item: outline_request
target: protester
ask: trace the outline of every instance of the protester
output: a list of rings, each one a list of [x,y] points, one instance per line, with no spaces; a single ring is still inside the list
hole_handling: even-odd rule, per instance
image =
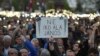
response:
[[[17,50],[13,48],[9,48],[8,52],[8,56],[18,56],[18,51]]]
[[[11,49],[11,43],[12,39],[9,35],[5,35],[3,38],[4,46],[3,50],[4,48],[3,53],[4,56],[8,56],[8,51],[10,47]]]
[[[71,50],[70,49],[66,51],[66,56],[75,56],[75,53]]]
[[[64,46],[58,46],[58,55],[60,56],[64,56],[65,54]]]
[[[95,19],[99,17],[94,18],[94,20],[89,20],[89,18],[86,18],[82,17],[77,20],[78,19],[73,19],[71,16],[68,21],[69,21],[68,24],[68,38],[52,38],[54,37],[48,38],[37,38],[36,35],[36,22],[35,18],[33,19],[26,19],[25,17],[25,20],[20,19],[20,20],[18,19],[20,21],[16,21],[18,20],[14,18],[10,20],[9,18],[9,20],[7,19],[5,23],[10,23],[0,27],[0,56],[92,56],[90,55],[96,56],[98,55],[98,51],[97,48],[99,44],[100,46],[100,23],[98,19]],[[15,54],[10,54],[13,52]]]
[[[81,49],[80,44],[76,43],[73,45],[73,50],[76,55],[76,56],[80,56],[81,55],[80,51]]]
[[[98,49],[92,48],[90,48],[88,52],[88,56],[99,56],[99,54],[97,50]]]
[[[27,49],[23,48],[24,49],[20,49],[20,50],[19,53],[20,51],[20,56],[29,56],[30,53],[29,52]]]
[[[24,49],[24,46],[23,42],[21,38],[21,36],[16,36],[15,41],[16,42],[14,46],[13,44],[13,48],[17,49],[18,50],[22,49],[23,47]]]
[[[3,56],[3,46],[2,45],[4,44],[0,44],[0,56]]]
[[[29,52],[30,50],[30,56],[38,56],[39,55],[38,52],[39,52],[38,48],[36,44],[37,41],[38,43],[37,39],[33,39],[32,41],[27,40],[25,36],[22,35],[21,37],[24,42],[25,47],[28,48]],[[33,43],[33,41],[34,41],[34,42]]]
[[[46,49],[41,49],[41,51],[40,56],[50,56],[50,52]]]

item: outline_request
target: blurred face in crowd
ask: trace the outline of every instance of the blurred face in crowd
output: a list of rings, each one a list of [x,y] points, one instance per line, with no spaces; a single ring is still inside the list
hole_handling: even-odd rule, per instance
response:
[[[13,52],[9,52],[8,55],[11,56],[19,56],[17,54]]]
[[[63,46],[58,46],[58,49],[60,53],[63,53],[64,51]]]
[[[10,49],[8,52],[8,56],[18,56],[17,50],[15,49]]]
[[[82,26],[81,25],[80,30],[83,31],[84,27]]]
[[[92,29],[88,29],[87,32],[87,34],[91,34],[92,33]]]
[[[26,37],[29,41],[30,39],[30,35],[26,35]]]
[[[39,40],[38,39],[34,39],[31,41],[34,46],[39,47]]]
[[[75,53],[71,50],[67,50],[66,55],[67,56],[75,56]]]
[[[98,56],[96,54],[92,53],[91,53],[87,56]]]
[[[73,45],[73,50],[75,51],[79,51],[80,50],[79,46],[80,45],[76,43],[76,44]]]
[[[85,31],[85,30],[84,26],[81,26],[80,29],[81,31]]]
[[[1,29],[0,31],[0,35],[4,34],[3,33]]]
[[[3,50],[3,46],[1,44],[0,46],[0,54],[2,54]]]
[[[57,39],[57,45],[63,45],[63,40],[61,39]]]
[[[4,46],[6,47],[10,47],[11,43],[11,39],[6,40],[4,42]]]
[[[46,49],[42,49],[39,56],[50,56],[50,52]]]
[[[17,44],[22,44],[22,40],[21,37],[17,37],[19,38],[15,38],[17,39],[15,40]]]
[[[22,49],[20,50],[21,56],[28,56],[29,54],[28,50],[26,49]]]
[[[26,35],[26,30],[27,29],[24,28],[20,29],[21,34]]]
[[[11,30],[9,30],[9,35],[12,36],[13,31]]]

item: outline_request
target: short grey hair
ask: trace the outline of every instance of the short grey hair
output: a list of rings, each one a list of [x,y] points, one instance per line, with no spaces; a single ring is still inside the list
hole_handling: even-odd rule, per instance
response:
[[[10,40],[12,40],[11,36],[7,35],[6,34],[3,38],[3,41]]]
[[[30,52],[27,50],[29,49],[23,48],[21,49],[20,49],[19,53],[20,51],[20,53],[24,51]]]
[[[31,41],[31,42],[38,41],[38,39],[37,38],[33,38]]]
[[[17,53],[17,56],[18,56],[18,52],[19,51],[14,48],[9,48],[8,51],[8,55],[11,51],[14,52],[16,55]]]
[[[41,51],[40,56],[50,56],[50,52],[46,49],[41,49]]]

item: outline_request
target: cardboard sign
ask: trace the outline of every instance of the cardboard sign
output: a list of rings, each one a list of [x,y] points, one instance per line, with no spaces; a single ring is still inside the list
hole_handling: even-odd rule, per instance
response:
[[[49,37],[58,38],[63,38],[68,37],[68,21],[66,17],[42,17],[41,19],[36,22],[36,37],[39,38],[51,38]]]

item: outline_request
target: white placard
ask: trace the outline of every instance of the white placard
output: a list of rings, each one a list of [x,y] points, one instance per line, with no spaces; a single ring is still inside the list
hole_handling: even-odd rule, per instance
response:
[[[37,21],[36,24],[36,37],[39,38],[51,38],[49,37],[58,38],[64,38],[68,37],[68,21],[66,17],[42,17],[41,20]]]

